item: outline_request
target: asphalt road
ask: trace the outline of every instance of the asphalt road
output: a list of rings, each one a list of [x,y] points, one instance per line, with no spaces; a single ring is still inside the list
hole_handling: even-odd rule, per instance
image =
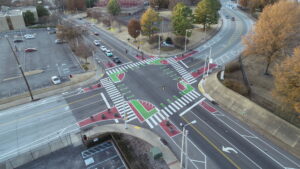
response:
[[[94,27],[90,27],[91,32],[98,31],[102,40],[125,60],[129,59],[127,63],[113,68],[105,69],[108,76],[100,80],[105,88],[84,92],[84,90],[73,91],[69,94],[56,96],[6,110],[0,112],[0,137],[6,139],[1,139],[0,154],[0,159],[4,160],[15,153],[28,150],[28,148],[33,147],[54,135],[80,130],[77,122],[87,118],[94,114],[107,109],[109,105],[119,105],[119,102],[137,100],[143,100],[155,106],[159,111],[142,121],[137,116],[131,109],[117,107],[123,117],[129,115],[128,123],[151,129],[167,141],[168,145],[180,160],[182,129],[181,124],[186,124],[195,119],[197,123],[187,127],[189,140],[187,146],[189,157],[187,164],[190,169],[207,168],[300,168],[300,163],[298,159],[247,127],[244,123],[236,119],[216,106],[211,104],[201,95],[196,91],[197,87],[196,79],[190,79],[187,72],[203,66],[203,61],[208,54],[211,45],[215,62],[222,65],[235,58],[242,49],[241,42],[241,36],[250,30],[251,22],[246,16],[235,9],[228,8],[227,2],[223,2],[221,13],[222,17],[226,15],[235,16],[236,20],[233,24],[231,20],[223,20],[223,26],[219,33],[205,44],[197,49],[199,54],[194,56],[194,63],[189,63],[187,58],[184,62],[189,68],[185,68],[184,64],[173,62],[174,59],[167,59],[168,65],[158,64],[159,57],[137,62],[134,56],[135,50],[126,57],[122,52],[128,46],[106,33]],[[169,120],[179,132],[171,137],[161,126],[163,120]],[[110,82],[116,72],[124,72],[124,79],[114,82]],[[102,125],[109,123],[123,123],[123,119],[118,121],[105,121],[97,124]],[[189,79],[192,85],[184,83],[178,84],[181,79]],[[182,85],[191,90],[179,92]],[[202,104],[207,104],[204,108]]]

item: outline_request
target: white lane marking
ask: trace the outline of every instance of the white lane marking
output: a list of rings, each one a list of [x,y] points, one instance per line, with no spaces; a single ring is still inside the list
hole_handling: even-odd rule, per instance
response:
[[[204,100],[206,99],[204,98],[201,99],[197,102],[195,103],[190,107],[181,113],[180,114],[179,116],[183,116],[185,114],[197,105]]]
[[[189,68],[181,59],[180,61],[185,68]]]
[[[247,156],[241,151],[230,142],[219,133],[209,125],[203,120],[196,115],[192,110],[191,113],[203,123],[213,131],[220,137],[222,138],[227,142],[233,147],[236,149],[248,159],[255,165],[259,168],[261,168],[260,166]]]
[[[150,128],[153,128],[153,125],[147,120],[149,119],[145,120],[147,124],[148,124]]]
[[[279,151],[267,143],[260,138],[258,136],[257,139],[264,143],[264,144],[268,146],[279,154],[283,156],[291,162],[295,164],[296,165],[298,166],[296,167],[300,167],[300,164],[297,163],[285,155],[283,154]],[[225,117],[229,120],[231,121],[246,131],[254,136],[256,135],[254,134],[250,131],[248,130],[238,123],[234,121],[226,116],[223,117]],[[221,121],[224,123],[226,122]]]
[[[104,94],[101,92],[100,94],[104,101],[107,107],[107,108],[111,108],[111,107],[106,98]]]

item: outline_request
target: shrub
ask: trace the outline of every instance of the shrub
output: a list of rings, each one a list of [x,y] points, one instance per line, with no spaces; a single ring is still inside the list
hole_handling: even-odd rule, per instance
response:
[[[238,81],[229,79],[225,79],[223,82],[223,84],[227,87],[240,94],[244,96],[247,96],[248,94],[248,90],[246,86],[242,83]]]
[[[235,61],[236,62],[232,62],[227,65],[226,64],[225,71],[227,73],[232,73],[240,70],[240,64],[239,63]]]
[[[158,37],[158,35],[155,35],[151,36],[149,40],[148,39],[149,44],[159,43],[158,42],[159,35]],[[163,36],[160,36],[161,40],[162,43],[163,40]]]
[[[175,47],[182,49],[184,49],[185,41],[185,37],[181,36],[178,36],[174,38],[174,43]],[[188,44],[188,40],[187,38],[187,42]]]
[[[86,72],[88,69],[88,68],[87,64],[83,64],[82,67]]]
[[[167,37],[165,41],[166,41],[167,44],[173,44],[173,42],[171,38],[169,37]]]

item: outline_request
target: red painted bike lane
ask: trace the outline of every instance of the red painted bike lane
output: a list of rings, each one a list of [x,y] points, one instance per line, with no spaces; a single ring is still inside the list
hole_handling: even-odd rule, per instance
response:
[[[191,73],[191,75],[195,78],[197,78],[202,75],[208,71],[208,67],[202,67]],[[211,70],[217,67],[217,64],[209,64],[209,70]]]
[[[110,111],[106,110],[95,114],[94,115],[83,120],[78,122],[78,124],[81,128],[82,127],[98,122],[105,121],[109,120],[120,119],[122,118],[119,113],[115,107],[114,107],[109,110]]]
[[[183,60],[199,52],[197,51],[194,51],[190,52],[181,56],[178,56],[174,59],[177,61]]]
[[[160,127],[164,130],[169,137],[173,137],[181,133],[181,131],[171,122],[167,120],[165,120],[160,123]]]
[[[206,110],[211,113],[217,112],[217,110],[213,107],[204,101],[202,101],[199,105]]]

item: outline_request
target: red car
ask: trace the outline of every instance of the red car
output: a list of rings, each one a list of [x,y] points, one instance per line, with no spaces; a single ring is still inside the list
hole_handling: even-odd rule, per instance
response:
[[[23,51],[28,52],[33,52],[38,50],[35,48],[27,48]]]

